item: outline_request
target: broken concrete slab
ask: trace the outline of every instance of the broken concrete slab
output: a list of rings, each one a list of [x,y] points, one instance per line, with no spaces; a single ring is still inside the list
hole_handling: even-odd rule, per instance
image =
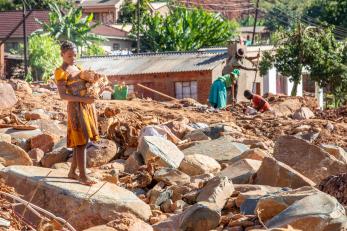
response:
[[[218,173],[221,169],[221,167],[219,163],[214,159],[208,156],[199,154],[192,154],[194,155],[189,155],[185,156],[179,168],[181,171],[191,176],[199,175],[209,173]]]
[[[211,140],[211,138],[205,134],[203,129],[196,129],[198,130],[194,130],[190,132],[184,136],[183,140],[198,141],[207,140]]]
[[[78,230],[82,230],[91,227],[104,224],[117,218],[117,213],[128,212],[133,214],[139,218],[147,221],[151,215],[150,207],[137,197],[131,192],[123,188],[107,182],[102,188],[102,182],[96,184],[91,187],[83,185],[74,180],[70,179],[66,177],[68,172],[64,170],[55,170],[31,166],[11,166],[0,170],[0,176],[3,177],[8,185],[14,187],[19,194],[24,195],[27,200],[31,197],[39,181],[42,182],[35,195],[32,202],[37,205],[57,215],[69,220],[72,226]],[[86,198],[98,190],[99,190],[91,199],[94,203],[90,203]],[[45,176],[51,171],[48,177]]]
[[[219,173],[218,175],[221,176],[225,176],[229,178],[233,183],[240,184],[248,184],[250,181],[252,176],[257,172],[260,167],[262,163],[261,161],[249,159],[242,159],[230,165]]]
[[[184,155],[188,155],[199,154],[208,156],[218,161],[223,162],[227,162],[243,153],[245,151],[249,149],[245,144],[233,142],[232,138],[228,136],[224,136],[215,140],[207,141],[202,141],[196,142],[193,146],[183,150]]]
[[[282,187],[299,188],[305,186],[314,186],[315,183],[289,166],[271,157],[265,157],[259,169],[256,174],[254,181],[255,184],[266,185],[277,187]]]
[[[141,166],[145,164],[142,156],[141,153],[137,152],[132,153],[127,159],[125,163],[125,172],[131,173],[135,173],[140,167]]]
[[[138,150],[142,155],[146,164],[148,161],[155,157],[159,157],[157,164],[164,167],[179,168],[180,164],[184,157],[184,154],[171,142],[163,138],[154,136],[144,136],[143,139],[138,148]]]
[[[347,171],[347,165],[341,161],[340,161],[319,147],[308,142],[304,140],[297,138],[293,136],[281,136],[277,141],[275,145],[274,152],[274,156],[277,160],[282,162],[288,165],[313,181],[317,184],[322,180],[330,175],[334,175],[345,172]]]
[[[233,184],[227,177],[223,177],[217,176],[208,181],[206,185],[202,188],[197,198],[197,202],[206,201],[211,203],[215,203],[220,210],[222,210],[227,200],[232,194],[234,192],[234,188]]]
[[[33,165],[33,163],[27,152],[26,152],[21,148],[17,146],[10,143],[8,143],[4,141],[0,141],[0,163],[5,166],[16,165]]]
[[[42,134],[42,132],[40,129],[30,130],[18,130],[10,128],[3,128],[5,129],[0,129],[0,133],[2,133],[10,135],[11,137],[12,138],[16,140],[27,140],[35,136]]]
[[[338,203],[336,199],[324,193],[317,193],[306,197],[294,203],[282,212],[265,223],[267,228],[281,228],[286,227],[289,225],[296,229],[308,231],[339,231],[344,229],[342,228],[347,228],[347,219],[344,207]]]

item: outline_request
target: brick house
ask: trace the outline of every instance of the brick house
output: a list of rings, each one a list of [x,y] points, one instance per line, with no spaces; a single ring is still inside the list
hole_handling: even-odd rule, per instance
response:
[[[5,43],[0,45],[0,78],[8,77],[9,73],[7,72],[12,68],[8,66],[11,65],[13,59],[5,54],[12,50],[18,50],[20,45],[23,44],[23,25],[18,26],[20,27],[10,36]],[[0,14],[0,41],[3,41],[23,18],[22,11],[2,11]],[[26,22],[26,31],[28,36],[37,30],[41,28],[40,24],[34,19],[38,19],[41,21],[48,21],[48,11],[40,10],[35,10],[27,17]],[[14,59],[18,61],[18,58]]]
[[[226,53],[187,52],[171,52],[169,53],[154,53],[124,56],[89,57],[80,59],[79,64],[86,69],[91,69],[106,75],[113,84],[124,82],[128,87],[130,93],[134,92],[140,97],[150,97],[156,100],[167,100],[167,99],[136,86],[139,83],[153,89],[179,99],[184,98],[193,98],[202,103],[207,103],[210,87],[214,79],[221,75],[226,59]]]
[[[0,14],[0,42],[4,39],[22,19],[23,15],[22,11],[2,11]],[[28,36],[38,29],[41,29],[41,26],[35,19],[46,22],[48,21],[48,15],[49,11],[43,10],[35,10],[26,18],[26,31]],[[23,43],[23,25],[21,25],[12,35],[5,43],[5,52],[9,52],[12,49],[18,49],[20,43]]]

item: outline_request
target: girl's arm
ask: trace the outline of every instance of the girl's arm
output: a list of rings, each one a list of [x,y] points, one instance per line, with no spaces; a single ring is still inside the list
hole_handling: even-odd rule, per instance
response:
[[[94,103],[95,99],[87,97],[74,96],[67,94],[66,93],[66,86],[64,81],[59,81],[57,84],[59,94],[61,98],[61,99],[66,100],[70,102],[80,102],[90,104]]]

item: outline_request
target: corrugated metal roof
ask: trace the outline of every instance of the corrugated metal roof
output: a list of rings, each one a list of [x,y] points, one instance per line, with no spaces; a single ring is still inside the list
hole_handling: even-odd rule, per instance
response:
[[[226,60],[228,54],[224,53],[189,52],[191,53],[179,52],[174,52],[172,53],[155,53],[134,55],[122,56],[89,57],[85,58],[81,58],[78,62],[84,69],[91,69],[105,75],[131,75],[142,74],[161,73],[180,72],[195,71],[212,70],[217,66]]]

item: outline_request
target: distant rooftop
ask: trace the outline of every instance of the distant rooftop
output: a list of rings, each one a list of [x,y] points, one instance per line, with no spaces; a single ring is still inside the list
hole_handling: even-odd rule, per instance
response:
[[[160,8],[168,5],[167,2],[150,2],[149,5],[155,10],[161,9]]]
[[[79,2],[82,7],[97,7],[112,6],[116,5],[120,0],[83,0]]]
[[[4,11],[0,12],[0,39],[6,37],[16,26],[22,19],[23,15],[22,11]],[[48,21],[48,17],[49,11],[41,10],[36,10],[31,13],[26,20],[26,26],[27,34],[29,35],[35,31],[41,29],[41,25],[34,19],[40,19],[38,20],[47,22]],[[22,25],[12,34],[11,38],[22,38],[23,36],[23,27]]]
[[[224,52],[210,53],[202,52],[171,52],[167,53],[146,53],[134,55],[120,56],[87,57],[79,59],[78,63],[85,69],[92,69],[98,72],[109,76],[116,75],[130,75],[158,73],[183,72],[212,70],[217,66],[225,61],[228,55]]]

